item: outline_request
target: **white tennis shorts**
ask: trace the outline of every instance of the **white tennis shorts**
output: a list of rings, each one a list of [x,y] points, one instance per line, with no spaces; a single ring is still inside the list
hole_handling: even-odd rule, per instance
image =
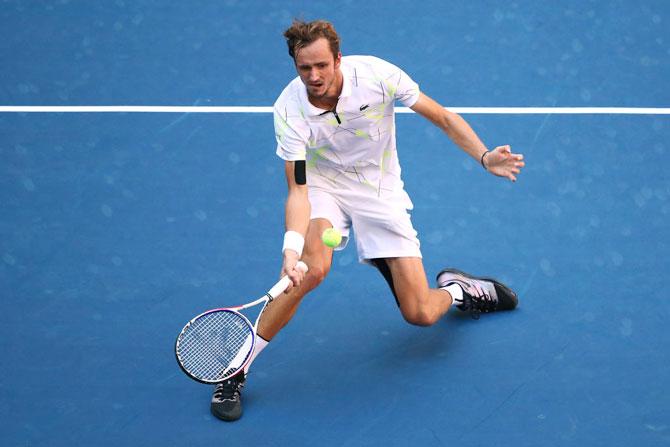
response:
[[[412,225],[409,211],[413,208],[410,198],[403,189],[379,197],[375,194],[363,194],[359,191],[345,190],[332,190],[310,186],[308,191],[311,208],[311,219],[324,218],[330,221],[332,226],[342,232],[342,241],[335,251],[346,248],[352,228],[355,234],[358,255],[360,263],[369,263],[369,259],[399,257],[422,257],[417,233]]]

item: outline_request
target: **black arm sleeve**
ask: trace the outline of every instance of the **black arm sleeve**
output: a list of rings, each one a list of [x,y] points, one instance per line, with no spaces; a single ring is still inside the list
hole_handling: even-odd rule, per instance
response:
[[[299,160],[294,162],[294,175],[296,184],[301,185],[306,185],[306,162],[303,160]]]

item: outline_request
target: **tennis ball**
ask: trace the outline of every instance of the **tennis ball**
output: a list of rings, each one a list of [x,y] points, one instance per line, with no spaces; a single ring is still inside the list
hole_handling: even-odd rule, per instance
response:
[[[335,248],[341,243],[342,237],[341,232],[334,228],[327,228],[322,234],[322,240],[325,245],[331,248]]]

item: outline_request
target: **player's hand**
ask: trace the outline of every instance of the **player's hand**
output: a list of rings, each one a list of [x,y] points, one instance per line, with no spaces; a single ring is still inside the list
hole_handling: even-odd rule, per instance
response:
[[[304,279],[305,273],[302,269],[297,268],[297,264],[299,260],[298,255],[295,251],[288,249],[284,251],[284,256],[282,269],[281,276],[288,276],[291,281],[291,283],[286,291],[290,291],[294,287],[298,287]]]
[[[497,147],[486,155],[484,157],[483,163],[488,171],[497,176],[504,177],[514,182],[517,180],[516,176],[525,165],[522,154],[513,154],[509,145]]]

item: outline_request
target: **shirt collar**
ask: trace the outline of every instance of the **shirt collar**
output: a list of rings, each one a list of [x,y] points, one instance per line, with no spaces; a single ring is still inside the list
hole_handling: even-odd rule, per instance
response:
[[[302,87],[300,90],[300,98],[307,113],[307,115],[312,116],[321,115],[328,110],[317,108],[308,99],[306,87],[302,83]],[[351,96],[352,92],[352,87],[348,69],[343,62],[340,66],[343,79],[343,84],[341,93],[339,97],[340,100],[347,97]]]

